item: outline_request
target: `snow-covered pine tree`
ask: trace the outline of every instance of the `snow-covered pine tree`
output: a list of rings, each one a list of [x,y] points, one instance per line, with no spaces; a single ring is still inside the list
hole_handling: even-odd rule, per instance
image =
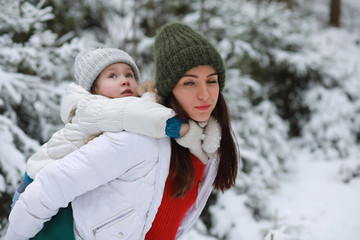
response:
[[[152,55],[152,46],[156,30],[162,25],[171,21],[179,21],[190,12],[194,11],[192,5],[198,1],[185,0],[181,1],[151,0],[128,1],[106,0],[86,0],[79,2],[75,2],[59,0],[48,0],[46,4],[53,7],[55,16],[51,27],[59,30],[63,34],[72,31],[77,37],[85,38],[89,41],[100,43],[106,46],[119,48],[127,52],[133,57],[142,73],[142,80],[147,80],[151,79],[152,75],[153,60]]]
[[[312,20],[312,24],[310,40],[316,48],[317,55],[323,60],[320,65],[321,73],[321,80],[313,84],[304,94],[304,103],[310,111],[311,117],[304,125],[301,131],[302,136],[297,142],[298,145],[314,154],[314,159],[338,160],[339,159],[345,160],[339,169],[340,179],[344,182],[349,182],[354,178],[360,177],[359,147],[360,139],[360,102],[358,90],[360,82],[359,61],[358,54],[360,50],[360,43],[358,31],[360,24],[356,14],[360,11],[360,7],[357,1],[342,1],[342,24],[341,29],[329,27],[328,24],[328,8],[324,8],[322,2],[316,2],[309,0],[295,0],[300,8],[296,9]]]
[[[59,112],[59,100],[66,86],[58,87],[71,79],[71,69],[74,57],[82,43],[76,39],[66,44],[67,37],[61,39],[53,32],[45,28],[45,22],[53,18],[52,8],[43,6],[46,1],[1,0],[0,5],[1,10],[0,17],[0,136],[0,218],[1,229],[5,229],[6,221],[10,209],[11,199],[24,172],[27,158],[38,149],[41,143],[48,140],[52,133],[59,128],[60,121]]]
[[[359,70],[360,62],[356,52],[360,53],[359,38],[358,33],[347,30],[331,29],[321,30],[321,37],[314,28],[314,34],[312,40],[318,47],[318,54],[328,61],[323,61],[322,68],[325,77],[319,82],[313,85],[305,94],[305,102],[308,106],[311,112],[311,119],[304,126],[302,130],[302,136],[300,146],[309,150],[314,153],[314,159],[320,159],[333,160],[342,159],[347,160],[341,167],[339,172],[343,181],[348,183],[353,178],[360,176],[359,148],[360,136],[360,98],[358,92],[360,85],[360,72]],[[330,49],[337,49],[339,46],[343,46],[341,51],[330,51]]]
[[[222,35],[226,35],[230,39],[236,39],[229,46],[226,57],[229,59],[229,64],[240,67],[242,74],[248,74],[259,83],[266,88],[266,92],[268,97],[275,105],[281,117],[289,122],[290,132],[291,137],[300,135],[302,125],[309,115],[307,107],[303,104],[303,97],[302,93],[309,87],[309,83],[319,81],[321,72],[319,68],[321,60],[317,57],[316,52],[307,37],[311,31],[307,20],[300,20],[300,14],[295,11],[289,10],[284,4],[272,2],[262,1],[257,4],[247,1],[235,2],[227,1],[220,6],[222,11],[232,18],[223,18],[225,26],[235,26],[224,28],[225,32],[218,32]]]

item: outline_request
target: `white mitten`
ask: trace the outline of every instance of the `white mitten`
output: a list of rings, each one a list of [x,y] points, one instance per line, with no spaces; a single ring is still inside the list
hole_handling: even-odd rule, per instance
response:
[[[190,126],[189,130],[183,137],[175,139],[178,144],[184,147],[189,149],[191,153],[198,157],[205,165],[208,161],[208,157],[206,153],[204,151],[202,147],[202,141],[204,138],[204,127],[206,126],[206,122],[197,123],[197,122],[190,120],[189,121],[189,126]]]
[[[202,146],[203,149],[210,158],[216,157],[218,148],[220,147],[221,135],[221,127],[217,120],[215,118],[211,117],[210,117],[204,130],[205,137],[203,141]]]

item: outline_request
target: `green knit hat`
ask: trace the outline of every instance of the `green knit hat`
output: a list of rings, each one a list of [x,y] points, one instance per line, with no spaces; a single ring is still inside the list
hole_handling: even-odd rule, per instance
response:
[[[209,41],[189,27],[181,23],[170,23],[163,26],[158,32],[155,39],[154,49],[155,71],[155,75],[156,87],[160,96],[166,99],[170,94],[177,83],[186,72],[195,67],[202,65],[210,65],[217,71],[219,84],[221,91],[224,87],[225,83],[225,68],[221,57],[217,50],[212,45]]]

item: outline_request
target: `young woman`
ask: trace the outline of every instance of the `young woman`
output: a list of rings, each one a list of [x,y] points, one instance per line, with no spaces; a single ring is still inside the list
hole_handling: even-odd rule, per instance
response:
[[[237,147],[231,132],[229,115],[225,100],[221,92],[225,84],[225,68],[222,60],[218,52],[206,39],[184,24],[178,23],[171,23],[162,27],[157,34],[154,45],[155,71],[156,87],[160,96],[163,98],[165,106],[173,108],[183,121],[189,120],[191,130],[182,138],[171,141],[171,157],[170,172],[165,187],[163,199],[151,228],[147,234],[145,239],[173,239],[177,238],[190,228],[199,216],[211,192],[211,186],[218,190],[225,191],[234,185],[238,169],[238,154]],[[204,129],[205,139],[198,135],[202,134],[201,127],[204,121],[207,121],[207,125]],[[196,126],[201,129],[194,130]],[[211,155],[216,157],[208,159]]]
[[[29,185],[9,216],[10,225],[5,239],[27,239],[34,236],[41,228],[43,223],[56,213],[58,209],[72,202],[74,218],[74,232],[76,239],[174,239],[179,237],[191,227],[198,218],[213,188],[223,191],[234,185],[238,166],[238,154],[235,142],[231,133],[229,117],[225,101],[221,93],[225,83],[225,69],[221,58],[216,50],[207,40],[185,25],[178,23],[172,23],[164,26],[157,34],[154,49],[156,72],[156,87],[166,106],[173,108],[183,121],[189,120],[190,128],[184,137],[174,140],[167,138],[158,139],[128,132],[112,133],[106,132],[78,150],[70,154],[63,159],[50,164],[37,174],[33,183]]]

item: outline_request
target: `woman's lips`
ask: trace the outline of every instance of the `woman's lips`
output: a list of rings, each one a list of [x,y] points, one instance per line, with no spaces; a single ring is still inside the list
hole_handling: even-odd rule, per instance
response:
[[[209,109],[211,105],[209,104],[205,105],[196,106],[195,108],[202,111],[207,110]]]

